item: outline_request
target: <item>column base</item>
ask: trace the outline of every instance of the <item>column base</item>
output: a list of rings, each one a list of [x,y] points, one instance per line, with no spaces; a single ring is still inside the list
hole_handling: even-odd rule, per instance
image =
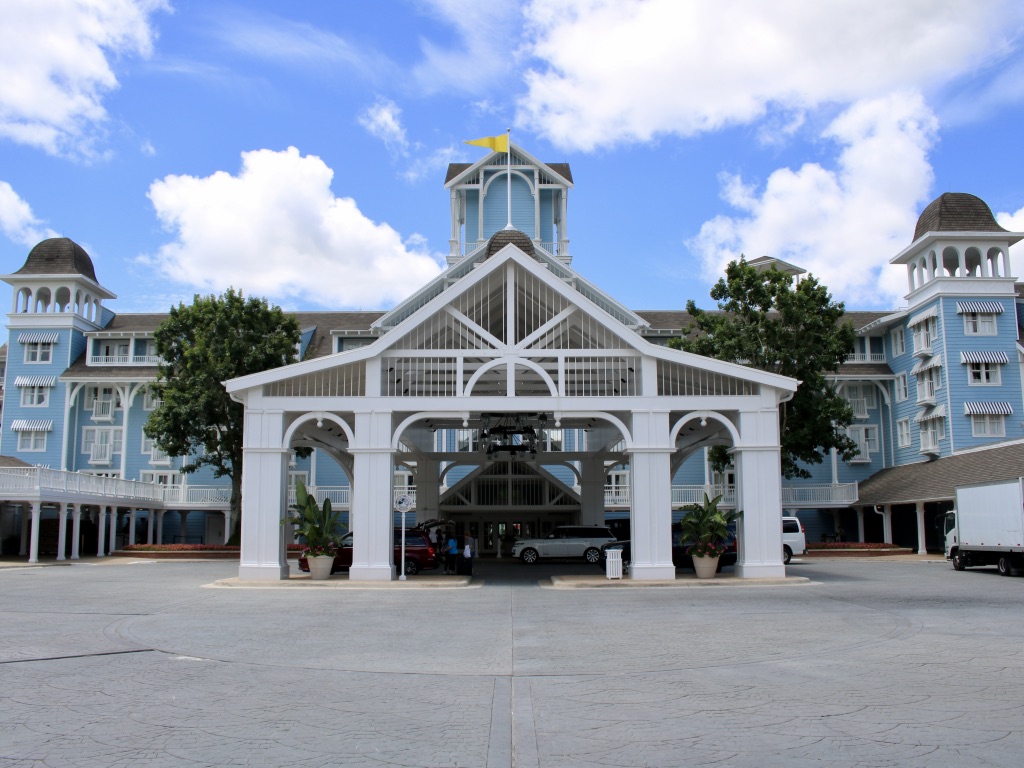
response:
[[[640,581],[673,580],[676,578],[676,570],[674,565],[644,565],[630,564],[630,579]]]
[[[735,566],[735,573],[737,578],[785,578],[786,574],[786,568],[781,562],[777,564],[746,564],[740,563]]]
[[[238,575],[239,580],[248,581],[267,581],[286,580],[289,578],[290,570],[287,564],[281,565],[269,564],[267,565],[240,565]]]
[[[352,565],[349,570],[349,581],[392,581],[396,579],[397,574],[397,570],[395,566],[360,566]]]

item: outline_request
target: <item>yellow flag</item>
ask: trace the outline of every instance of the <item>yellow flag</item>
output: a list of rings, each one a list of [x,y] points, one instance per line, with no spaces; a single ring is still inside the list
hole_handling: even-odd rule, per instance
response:
[[[480,139],[465,141],[464,143],[471,145],[484,147],[499,152],[508,152],[509,148],[508,133],[496,136],[480,138]]]

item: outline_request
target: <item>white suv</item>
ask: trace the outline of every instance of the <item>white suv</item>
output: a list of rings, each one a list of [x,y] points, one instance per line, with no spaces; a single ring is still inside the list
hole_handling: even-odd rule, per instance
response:
[[[532,564],[541,558],[583,558],[592,563],[599,563],[601,556],[601,547],[618,539],[608,528],[601,526],[558,526],[546,538],[518,540],[513,544],[512,557],[521,559],[524,563]]]
[[[805,532],[802,524],[798,517],[782,517],[783,558],[784,564],[789,564],[793,555],[804,555],[806,552],[806,541]]]

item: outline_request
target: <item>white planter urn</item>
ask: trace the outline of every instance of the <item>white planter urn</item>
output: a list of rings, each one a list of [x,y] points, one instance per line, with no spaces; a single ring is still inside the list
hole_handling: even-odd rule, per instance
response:
[[[715,577],[719,560],[719,556],[710,557],[700,556],[694,556],[692,558],[697,579],[709,579]]]
[[[330,577],[334,559],[334,555],[319,555],[321,556],[308,557],[307,560],[309,567],[312,580],[325,580]]]

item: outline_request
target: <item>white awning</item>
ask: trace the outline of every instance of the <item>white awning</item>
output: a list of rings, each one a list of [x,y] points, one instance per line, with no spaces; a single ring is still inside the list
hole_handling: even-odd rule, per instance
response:
[[[961,301],[957,303],[957,314],[973,313],[984,314],[1002,314],[1005,310],[1001,303],[993,301]]]
[[[1008,357],[1006,353],[1001,351],[990,351],[966,350],[961,352],[961,364],[981,363],[1008,364]]]
[[[913,422],[918,423],[941,418],[945,418],[946,414],[945,405],[941,404],[931,409],[923,412],[914,417]]]
[[[56,384],[56,376],[52,375],[48,376],[44,375],[35,375],[33,376],[19,376],[15,378],[14,386],[19,387],[54,387]]]
[[[911,374],[914,375],[929,369],[942,366],[942,355],[935,355],[919,362],[911,369]]]
[[[18,335],[18,342],[23,344],[34,343],[57,343],[59,340],[59,333],[46,331],[39,331],[35,332],[25,332]]]
[[[53,420],[45,420],[39,419],[35,420],[21,419],[12,420],[11,426],[11,430],[16,432],[41,431],[49,432],[53,430]]]
[[[964,411],[965,415],[1012,415],[1013,411],[1012,406],[1010,402],[964,402]]]
[[[932,318],[937,317],[938,313],[938,308],[936,304],[930,308],[911,317],[908,323],[910,327],[917,325],[926,320]]]

